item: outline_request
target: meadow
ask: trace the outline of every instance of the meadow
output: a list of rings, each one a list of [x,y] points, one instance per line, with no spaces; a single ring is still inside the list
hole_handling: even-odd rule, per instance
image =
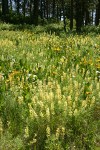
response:
[[[70,34],[67,36],[60,36],[55,33],[49,33],[45,31],[43,27],[37,27],[33,30],[28,28],[19,30],[18,28],[14,29],[11,25],[1,24],[0,27],[0,136],[0,150],[73,150],[94,150],[100,146],[100,128],[99,130],[100,122],[99,120],[100,116],[100,34]]]

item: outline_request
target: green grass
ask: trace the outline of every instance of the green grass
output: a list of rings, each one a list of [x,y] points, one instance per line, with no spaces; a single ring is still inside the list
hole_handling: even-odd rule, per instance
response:
[[[0,89],[1,94],[0,101],[0,132],[1,136],[0,141],[0,149],[7,150],[9,149],[14,150],[32,150],[30,149],[39,150],[70,150],[68,149],[77,150],[92,150],[99,141],[99,133],[100,101],[99,103],[100,95],[100,34],[86,34],[76,35],[70,34],[66,37],[59,26],[55,25],[51,32],[46,29],[48,28],[39,26],[35,28],[31,26],[28,26],[24,28],[6,24],[0,24],[0,80],[1,84]],[[60,28],[60,35],[55,29]]]
[[[100,147],[96,147],[96,149],[94,150],[99,150],[100,148]]]

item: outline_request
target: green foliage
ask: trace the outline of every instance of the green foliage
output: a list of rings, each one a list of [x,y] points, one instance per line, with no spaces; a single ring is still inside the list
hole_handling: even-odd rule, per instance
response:
[[[27,25],[21,26],[15,26],[8,24],[0,24],[0,80],[1,84],[0,89],[0,133],[1,137],[0,142],[0,149],[25,150],[31,149],[38,150],[70,150],[68,149],[77,150],[90,150],[94,149],[95,145],[99,146],[99,125],[100,101],[99,103],[100,95],[100,75],[100,58],[99,60],[100,52],[100,35],[98,34],[77,35],[69,34],[65,39],[64,35],[57,36],[57,32],[53,33],[54,29],[61,29],[61,24],[55,24],[43,27],[39,26],[34,28],[35,27]],[[48,31],[50,27],[53,31]]]
[[[100,25],[98,26],[87,26],[83,27],[82,32],[83,30],[83,32],[88,34],[89,33],[93,33],[100,34]]]
[[[24,145],[22,139],[20,139],[20,137],[13,138],[11,134],[7,132],[8,133],[6,133],[0,137],[0,149],[5,150],[10,150],[8,149],[15,150],[24,150]]]

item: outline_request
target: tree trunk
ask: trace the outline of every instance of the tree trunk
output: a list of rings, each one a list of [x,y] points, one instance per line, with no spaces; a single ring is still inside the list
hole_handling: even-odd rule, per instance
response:
[[[92,12],[92,26],[94,22],[94,17],[93,16],[94,12],[93,8],[91,14]]]
[[[12,0],[10,0],[10,10],[12,13]]]
[[[90,11],[86,10],[85,21],[85,25],[88,25],[90,22],[89,12]]]
[[[40,16],[42,20],[43,18],[43,0],[41,0],[40,5]]]
[[[16,1],[17,5],[17,15],[21,14],[19,13],[20,5],[19,0]]]
[[[23,14],[25,20],[25,12],[26,0],[24,0],[23,3]]]
[[[57,3],[57,21],[59,21],[59,7]]]
[[[85,23],[84,25],[85,17],[85,1],[83,0],[82,3],[82,24],[84,27]]]
[[[62,17],[61,8],[59,9],[60,13],[60,18],[59,16],[61,22]]]
[[[45,0],[44,0],[43,5],[43,18],[46,18],[46,5]]]
[[[95,22],[96,26],[99,25],[100,21],[100,0],[99,0],[97,5],[96,8],[96,15]]]
[[[63,18],[64,28],[65,34],[66,32],[66,20],[65,13],[64,0],[62,0],[62,6],[63,14]]]
[[[48,21],[48,0],[46,2],[46,17]]]
[[[9,12],[8,1],[8,0],[2,0],[2,13],[4,20],[6,16]]]
[[[70,30],[74,29],[73,28],[73,0],[71,0],[71,4],[70,13]]]
[[[75,7],[76,15],[76,30],[77,32],[81,32],[82,22],[83,22],[82,19],[83,21],[82,10],[82,4],[80,0],[76,0],[75,3],[76,1],[75,5],[76,3]]]
[[[54,19],[55,17],[55,0],[53,0],[53,10],[52,15]]]
[[[30,18],[30,23],[33,23],[33,0],[30,0],[29,4],[29,8]]]
[[[38,25],[38,21],[39,9],[38,11],[39,4],[39,0],[34,0],[34,8],[33,17],[34,21],[33,22],[36,27]]]

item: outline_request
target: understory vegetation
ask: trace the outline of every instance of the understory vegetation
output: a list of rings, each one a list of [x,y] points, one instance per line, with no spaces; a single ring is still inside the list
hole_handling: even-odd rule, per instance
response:
[[[68,32],[67,36],[65,36],[60,26],[55,24],[48,27],[43,27],[39,26],[35,27],[25,25],[25,27],[21,26],[5,24],[1,24],[0,27],[0,150],[71,150],[88,150],[99,149],[100,143],[100,128],[99,130],[100,122],[99,120],[100,116],[100,33],[100,28],[90,27],[83,29],[83,34],[78,35],[78,34]]]

